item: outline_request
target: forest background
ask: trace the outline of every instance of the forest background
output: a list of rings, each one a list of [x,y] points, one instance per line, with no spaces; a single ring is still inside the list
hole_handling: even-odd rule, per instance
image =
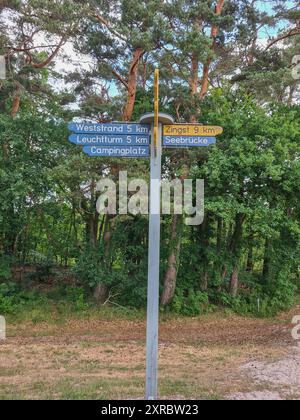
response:
[[[299,270],[300,252],[300,108],[299,103],[300,1],[210,0],[141,0],[96,0],[83,2],[74,0],[0,0],[0,54],[6,58],[6,78],[0,82],[0,313],[4,315],[33,304],[68,301],[79,310],[102,304],[142,309],[146,302],[148,243],[148,217],[143,215],[98,215],[96,183],[106,175],[117,182],[120,171],[128,171],[129,178],[148,178],[150,161],[104,158],[90,159],[68,141],[67,123],[76,118],[98,122],[137,121],[142,114],[153,110],[153,76],[155,67],[161,69],[160,110],[172,114],[177,122],[219,125],[225,129],[214,147],[191,150],[163,150],[163,178],[171,180],[177,178],[205,179],[205,219],[201,226],[185,226],[184,215],[163,216],[161,246],[161,309],[187,315],[197,315],[222,305],[240,313],[269,316],[292,305],[300,284]]]

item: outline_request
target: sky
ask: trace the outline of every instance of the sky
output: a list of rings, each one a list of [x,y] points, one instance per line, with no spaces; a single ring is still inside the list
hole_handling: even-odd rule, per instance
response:
[[[287,23],[286,21],[281,21],[277,26],[273,28],[263,29],[260,32],[260,38],[263,39],[267,39],[270,37],[275,37],[278,33],[278,32],[282,30],[286,27]],[[260,10],[269,14],[270,15],[274,15],[274,14],[272,6],[268,0],[262,0],[257,2],[257,4]],[[293,1],[287,1],[289,0],[285,1],[285,5],[291,8],[294,6],[295,2]]]

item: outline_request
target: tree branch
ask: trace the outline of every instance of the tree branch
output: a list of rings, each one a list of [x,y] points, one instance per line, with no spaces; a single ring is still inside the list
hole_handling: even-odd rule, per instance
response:
[[[65,42],[64,37],[63,37],[59,43],[56,48],[53,52],[47,59],[40,63],[33,63],[32,66],[37,69],[40,69],[45,67],[50,64],[55,57],[58,53],[60,49]]]
[[[201,83],[201,87],[200,98],[203,100],[208,90],[209,84],[209,71],[212,59],[208,59],[206,63],[204,64],[202,81]],[[211,37],[213,40],[211,50],[214,51],[216,46],[216,38],[220,29],[217,26],[213,25],[211,31]],[[218,2],[216,8],[216,16],[220,16],[221,14],[226,0],[218,0]]]
[[[117,72],[113,69],[112,68],[112,72],[115,77],[124,85],[127,90],[129,90],[129,86],[126,80]]]
[[[288,33],[277,38],[271,41],[267,47],[266,46],[266,51],[272,47],[275,44],[288,38],[293,36],[300,35],[300,27],[298,26],[295,28],[291,29]]]
[[[114,35],[120,39],[124,42],[127,42],[126,38],[125,38],[118,32],[112,28],[111,27],[108,21],[105,19],[100,15],[96,13],[94,13],[93,16],[103,25]]]
[[[41,49],[52,48],[57,47],[57,44],[53,44],[55,45],[44,45],[28,47],[10,47],[10,50],[13,50],[15,52],[26,52],[37,49]]]

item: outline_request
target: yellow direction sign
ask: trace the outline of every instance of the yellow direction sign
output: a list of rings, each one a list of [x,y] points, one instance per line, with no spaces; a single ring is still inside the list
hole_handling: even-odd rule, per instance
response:
[[[223,128],[218,126],[207,126],[196,124],[184,124],[182,125],[178,124],[173,125],[165,125],[163,129],[163,136],[197,136],[214,137],[223,133]]]

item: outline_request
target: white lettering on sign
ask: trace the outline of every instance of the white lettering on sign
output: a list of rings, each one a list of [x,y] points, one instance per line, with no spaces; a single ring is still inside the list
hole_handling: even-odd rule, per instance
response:
[[[137,124],[93,124],[79,123],[75,123],[74,126],[76,132],[80,133],[111,134],[132,134],[136,133],[139,134],[149,134],[149,127]],[[71,123],[71,130],[73,129],[73,125]]]
[[[164,144],[167,145],[175,145],[173,146],[180,145],[187,145],[185,144],[192,145],[205,145],[209,144],[209,142],[208,138],[202,137],[204,138],[198,137],[175,137],[168,136],[164,137]]]
[[[72,136],[72,138],[75,136],[77,144],[81,145],[97,144],[112,145],[116,144],[117,145],[129,144],[148,145],[149,143],[149,136],[143,136],[145,137],[139,136],[122,136],[116,137],[118,136],[100,135],[78,135],[80,134]]]
[[[120,149],[112,147],[100,147],[92,146],[91,149],[91,153],[95,155],[100,154],[104,154],[108,156],[113,155],[119,154],[121,156],[133,155],[140,156],[147,156],[147,150],[136,147],[120,148]]]

